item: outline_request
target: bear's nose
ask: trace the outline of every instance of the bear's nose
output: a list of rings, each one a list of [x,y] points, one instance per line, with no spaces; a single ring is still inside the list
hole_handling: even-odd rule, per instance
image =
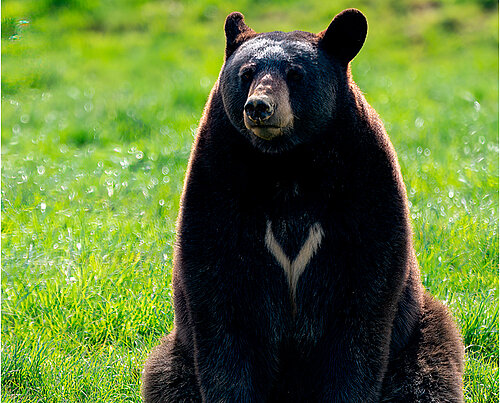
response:
[[[255,95],[248,98],[246,103],[244,107],[245,112],[250,120],[254,122],[259,123],[263,122],[270,118],[274,112],[273,106],[267,96],[255,96]]]

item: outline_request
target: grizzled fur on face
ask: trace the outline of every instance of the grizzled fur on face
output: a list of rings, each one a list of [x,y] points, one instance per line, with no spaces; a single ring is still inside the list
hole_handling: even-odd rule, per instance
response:
[[[315,34],[300,31],[256,33],[245,24],[241,13],[232,13],[226,19],[226,61],[207,102],[189,161],[179,215],[172,277],[175,312],[174,329],[151,353],[144,366],[142,392],[146,403],[185,402],[462,402],[463,347],[457,330],[446,308],[424,291],[413,246],[406,191],[393,147],[376,112],[369,106],[350,74],[349,62],[359,52],[367,34],[366,18],[358,10],[350,9],[337,15],[326,30]]]

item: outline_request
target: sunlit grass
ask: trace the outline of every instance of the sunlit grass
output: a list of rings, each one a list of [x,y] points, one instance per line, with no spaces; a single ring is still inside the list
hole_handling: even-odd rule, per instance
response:
[[[467,402],[490,402],[498,399],[498,10],[488,2],[388,2],[280,2],[255,6],[250,2],[121,2],[45,1],[2,1],[2,402],[139,401],[140,372],[147,353],[172,326],[173,313],[170,284],[175,223],[184,173],[194,132],[208,94],[222,64],[224,41],[222,26],[226,13],[241,10],[255,30],[322,30],[342,7],[358,7],[365,12],[371,25],[367,43],[352,65],[354,78],[383,119],[399,156],[411,206],[415,244],[425,287],[449,306],[461,329],[467,352],[464,382]]]

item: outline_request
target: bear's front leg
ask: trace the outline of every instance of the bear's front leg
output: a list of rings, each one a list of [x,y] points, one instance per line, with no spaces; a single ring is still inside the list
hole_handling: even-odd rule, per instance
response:
[[[320,293],[318,298],[314,301],[304,288],[300,290],[300,295],[309,302],[299,306],[298,315],[300,322],[298,346],[310,346],[310,349],[298,348],[298,352],[303,354],[303,360],[313,396],[311,401],[326,402],[380,402],[382,383],[387,369],[390,349],[391,333],[394,312],[391,308],[397,296],[389,292],[375,295],[365,286],[362,276],[356,276],[358,281],[354,283],[363,287],[349,287],[348,293],[327,284],[322,290],[317,282],[315,287]],[[289,383],[291,391],[294,384],[303,381],[300,376],[295,376]],[[327,304],[328,290],[334,290],[329,294],[333,297]],[[323,329],[321,333],[311,331],[311,329]],[[352,286],[345,278],[342,284]],[[314,284],[311,276],[309,284]],[[321,311],[321,315],[315,313]]]
[[[391,327],[386,325],[375,326],[375,321],[371,323],[354,322],[345,323],[341,334],[338,329],[329,334],[317,348],[317,355],[322,363],[319,367],[324,369],[324,373],[318,373],[319,385],[318,402],[376,402],[380,400],[383,377],[388,365],[390,335],[386,329]]]
[[[207,402],[264,402],[270,390],[273,377],[272,364],[276,353],[267,340],[257,334],[259,327],[255,324],[256,328],[252,329],[241,323],[245,321],[249,324],[253,322],[251,317],[242,313],[234,312],[231,306],[226,306],[226,310],[216,309],[204,314],[195,315],[194,323],[196,323],[194,331],[195,349],[195,365],[203,400]]]
[[[263,402],[267,400],[277,371],[279,330],[283,328],[279,323],[276,304],[271,303],[269,295],[253,283],[259,276],[255,269],[248,271],[254,273],[254,280],[244,274],[244,270],[235,265],[224,264],[220,269],[196,267],[185,276],[186,298],[185,307],[189,309],[191,318],[191,329],[193,341],[195,370],[203,400],[207,402]],[[224,271],[225,267],[236,267],[237,276],[229,270]]]
[[[215,326],[206,332],[201,331],[197,332],[200,342],[196,343],[195,359],[201,392],[204,402],[265,402],[266,383],[257,371],[261,370],[265,373],[265,369],[260,368],[264,363],[256,357],[251,354],[248,345],[253,343],[245,337],[229,333],[229,329],[219,326]]]

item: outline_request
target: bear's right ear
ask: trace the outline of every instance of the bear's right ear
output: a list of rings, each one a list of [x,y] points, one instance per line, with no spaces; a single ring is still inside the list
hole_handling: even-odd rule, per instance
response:
[[[328,52],[337,58],[343,64],[347,65],[356,55],[360,50],[364,43],[367,34],[368,26],[366,18],[361,11],[354,9],[346,9],[334,17],[334,18],[326,30],[319,33],[320,45]]]
[[[245,24],[244,17],[241,13],[237,12],[233,12],[227,16],[225,23],[226,46],[225,55],[227,60],[234,51],[246,40],[255,35],[255,32]]]

